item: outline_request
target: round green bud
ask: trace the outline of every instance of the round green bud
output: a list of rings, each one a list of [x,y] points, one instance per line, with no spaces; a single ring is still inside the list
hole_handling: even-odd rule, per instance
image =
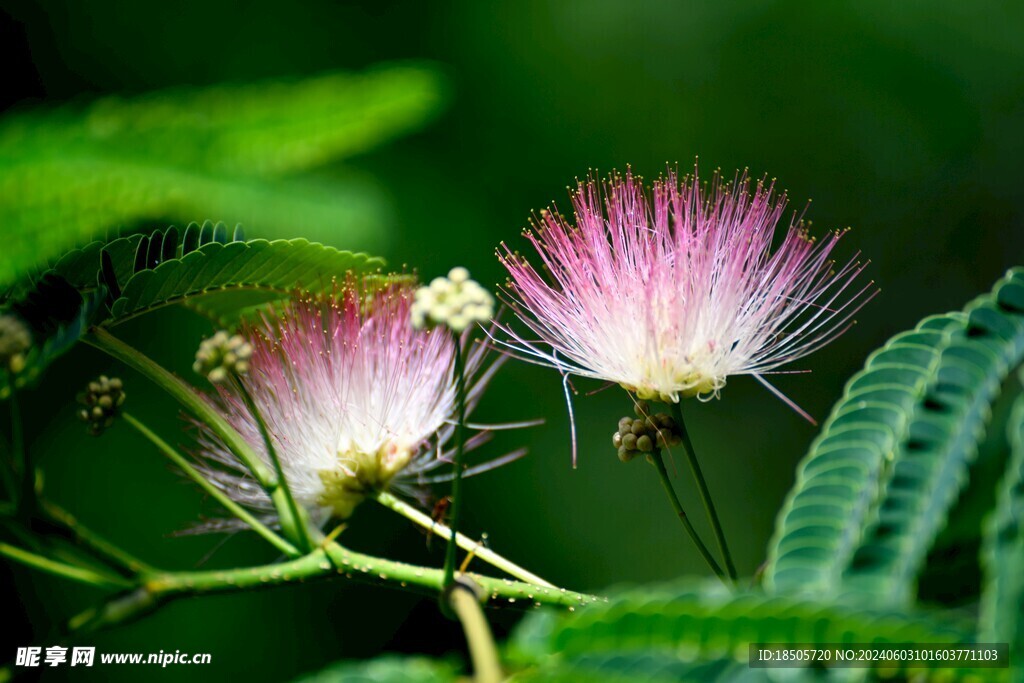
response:
[[[649,452],[653,451],[654,445],[651,437],[647,435],[644,435],[639,437],[636,441],[637,449],[643,452]]]
[[[78,400],[83,407],[77,411],[78,418],[87,423],[87,430],[89,434],[98,435],[113,424],[117,415],[125,401],[125,394],[123,390],[123,384],[120,379],[101,376],[99,378],[88,383],[86,391],[79,395]]]
[[[20,318],[12,314],[0,315],[0,365],[4,366],[11,372],[17,374],[24,369],[26,362],[26,354],[32,345],[32,336],[27,326],[22,322]]]

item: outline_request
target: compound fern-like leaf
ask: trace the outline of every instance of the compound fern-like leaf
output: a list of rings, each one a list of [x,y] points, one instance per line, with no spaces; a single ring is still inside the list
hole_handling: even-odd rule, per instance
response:
[[[1008,428],[1011,449],[1005,475],[998,491],[995,509],[987,521],[982,548],[982,563],[984,571],[984,580],[978,640],[982,642],[1009,642],[1011,663],[1024,661],[1024,394],[1016,400]],[[1016,680],[1024,680],[1024,670],[1017,667]]]
[[[1024,271],[1013,270],[988,294],[971,303],[963,313],[931,317],[910,332],[898,335],[869,358],[866,368],[853,379],[799,469],[797,481],[779,517],[766,572],[766,584],[771,591],[852,591],[909,602],[918,573],[963,486],[1002,381],[1024,353],[1024,310],[1016,302],[1024,285]]]
[[[978,298],[967,307],[965,324],[951,331],[949,339],[941,351],[936,374],[923,400],[915,405],[908,437],[898,447],[877,515],[844,574],[844,587],[884,599],[908,602],[914,598],[916,578],[938,533],[944,528],[949,513],[965,485],[991,413],[991,407],[1010,371],[1024,360],[1024,307],[1015,305],[1015,292],[1024,287],[1024,270],[1013,270],[987,295]]]
[[[749,650],[751,643],[954,643],[969,642],[973,635],[971,623],[941,613],[865,606],[861,601],[790,595],[768,595],[758,590],[734,591],[714,581],[690,580],[679,583],[631,590],[568,614],[533,613],[523,622],[512,641],[511,662],[524,667],[525,680],[627,680],[631,674],[635,680],[732,680],[740,673],[748,674]],[[751,680],[766,680],[755,675]]]
[[[387,226],[382,194],[371,181],[335,174],[332,179],[296,176],[296,172],[350,156],[421,125],[441,108],[443,84],[435,70],[417,65],[394,65],[356,74],[329,74],[308,79],[165,91],[133,98],[108,98],[88,105],[31,111],[0,121],[0,222],[8,239],[0,263],[0,285],[8,285],[75,246],[110,230],[156,220],[186,221],[205,216],[244,223],[266,237],[301,228],[305,237],[372,248],[378,246]]]
[[[331,286],[332,278],[344,278],[348,272],[363,273],[383,266],[383,261],[369,256],[335,249],[301,239],[268,242],[264,240],[221,243],[217,241],[211,242],[183,256],[137,272],[124,284],[121,296],[111,306],[112,323],[116,323],[160,307],[230,292],[248,291],[247,305],[257,305],[286,297],[296,288],[322,288]]]

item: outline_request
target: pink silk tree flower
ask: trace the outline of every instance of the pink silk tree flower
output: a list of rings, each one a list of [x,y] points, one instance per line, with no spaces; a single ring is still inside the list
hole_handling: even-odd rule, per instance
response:
[[[295,297],[283,310],[242,331],[252,347],[246,374],[240,377],[265,422],[295,501],[317,521],[348,517],[363,498],[388,489],[415,496],[423,485],[448,479],[451,475],[431,473],[438,467],[452,465],[446,445],[453,435],[456,414],[455,343],[447,331],[414,329],[410,312],[414,289],[401,285],[365,292],[349,281],[332,295]],[[269,498],[220,439],[200,424],[200,457],[205,460],[204,473],[240,504],[268,514],[274,510]],[[245,438],[269,470],[272,465],[257,424],[234,383],[216,384],[218,394],[214,399],[232,426]],[[478,345],[467,357],[467,412],[475,407],[501,359],[484,366],[486,346]],[[466,475],[489,469],[523,454],[519,451],[467,470]],[[489,439],[489,428],[481,427],[466,443],[469,448]]]
[[[850,327],[853,314],[876,293],[873,283],[851,288],[864,266],[854,259],[840,267],[829,257],[844,232],[834,231],[817,240],[796,216],[784,226],[777,248],[771,249],[787,203],[786,194],[776,195],[773,181],[751,183],[745,172],[727,184],[716,172],[710,184],[671,172],[646,191],[641,179],[628,172],[598,183],[591,177],[572,193],[575,224],[554,210],[541,212],[525,235],[539,254],[540,270],[503,244],[498,257],[510,273],[504,297],[531,333],[519,333],[504,325],[505,345],[513,355],[557,369],[563,376],[576,375],[617,383],[640,398],[674,402],[687,397],[716,398],[730,376],[750,374],[782,396],[761,377],[826,345]]]

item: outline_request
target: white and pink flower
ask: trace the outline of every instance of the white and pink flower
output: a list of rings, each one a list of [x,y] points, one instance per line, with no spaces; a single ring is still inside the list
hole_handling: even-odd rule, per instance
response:
[[[752,185],[745,172],[728,184],[716,173],[710,183],[701,184],[696,175],[679,178],[673,171],[646,190],[641,180],[629,172],[601,181],[580,182],[572,196],[574,223],[554,210],[542,212],[525,235],[537,251],[541,265],[539,269],[504,245],[498,255],[510,276],[504,297],[530,332],[506,329],[505,344],[515,356],[555,368],[564,375],[576,375],[617,383],[641,398],[676,402],[685,397],[716,397],[730,376],[748,374],[764,382],[763,376],[824,346],[849,328],[854,314],[876,293],[872,283],[851,287],[865,266],[854,259],[838,267],[830,255],[844,232],[833,231],[816,240],[798,218],[783,222],[787,196],[775,194],[774,182],[758,181]],[[776,249],[771,247],[781,222],[783,235]]]
[[[398,285],[366,293],[349,281],[331,296],[306,295],[293,299],[282,311],[242,331],[253,347],[247,374],[240,377],[265,421],[294,498],[320,522],[330,517],[346,518],[365,497],[390,488],[413,496],[422,485],[449,478],[451,473],[435,473],[436,468],[452,465],[446,446],[453,433],[456,409],[455,344],[448,330],[415,330],[410,313],[413,288]],[[204,472],[238,502],[269,514],[273,509],[268,497],[221,441],[201,425],[200,456],[209,463]],[[217,385],[217,400],[229,422],[249,443],[268,468],[272,467],[257,425],[235,385]],[[485,347],[478,344],[467,357],[467,411],[475,406],[501,358],[485,367]],[[467,470],[467,474],[491,468],[522,454],[518,452]],[[485,427],[469,438],[466,447],[478,446],[491,435]]]

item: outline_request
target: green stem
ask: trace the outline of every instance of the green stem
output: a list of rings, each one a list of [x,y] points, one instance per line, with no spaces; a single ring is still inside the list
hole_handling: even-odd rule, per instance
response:
[[[705,561],[714,573],[725,582],[725,576],[723,571],[697,533],[685,512],[673,488],[662,457],[660,450],[653,450],[650,460],[655,467],[662,485],[674,509],[687,532]]]
[[[16,477],[13,459],[9,464],[5,457],[0,463],[0,477],[3,481],[3,486],[9,500],[1,504],[10,504],[12,508],[16,506],[16,502],[18,499],[18,486],[15,481]]]
[[[102,328],[97,327],[84,337],[84,341],[117,359],[145,376],[166,391],[207,425],[224,443],[250,472],[267,493],[283,526],[290,522],[291,512],[285,499],[283,490],[249,444],[210,403],[203,399],[193,388],[139,351],[121,341]]]
[[[282,526],[290,536],[298,542],[301,549],[306,553],[312,548],[305,516],[296,503],[294,499],[266,424],[259,409],[240,377],[235,376],[235,384],[247,407],[257,424],[269,458],[276,474],[278,484],[283,493],[289,512],[289,520],[281,519]],[[290,529],[284,525],[289,522]]]
[[[11,410],[12,435],[11,444],[11,459],[9,463],[5,462],[0,463],[0,472],[9,500],[17,506],[20,488],[17,482],[20,475],[21,459],[24,451],[20,452],[20,417],[14,404],[15,398],[15,377],[13,373],[7,372],[7,378],[11,391],[11,399],[12,403]]]
[[[698,488],[699,494],[712,527],[718,548],[724,559],[729,578],[734,582],[737,578],[737,572],[719,519],[714,504],[694,450],[691,439],[685,426],[680,403],[670,403],[673,416],[679,428],[683,447],[692,473]]]
[[[483,561],[526,583],[553,588],[554,585],[503,557],[479,542],[456,531],[455,538],[458,546]],[[448,527],[387,492],[381,492],[374,497],[380,504],[405,517],[417,525],[442,538],[451,539],[451,531]]]
[[[497,650],[489,625],[481,607],[477,588],[463,578],[451,585],[448,599],[449,605],[458,618],[463,627],[473,666],[474,683],[501,683],[503,677]]]
[[[5,543],[0,542],[0,555],[35,569],[60,577],[101,588],[124,588],[132,585],[129,580],[116,579],[112,576],[105,576],[86,568],[74,566],[45,557]]]
[[[442,570],[417,566],[379,558],[352,551],[335,543],[329,543],[300,558],[277,564],[228,570],[172,572],[152,577],[140,585],[76,616],[68,622],[69,631],[88,632],[125,623],[145,615],[170,600],[183,597],[243,591],[250,589],[310,581],[340,575],[367,583],[409,589],[435,595],[444,589],[444,575]],[[590,595],[471,574],[467,574],[481,589],[487,604],[529,608],[545,605],[565,607],[571,610],[601,599]]]
[[[39,502],[39,511],[44,521],[62,529],[69,534],[76,544],[89,551],[100,559],[134,574],[148,575],[158,573],[157,569],[130,554],[83,525],[70,513],[51,501],[41,498]]]
[[[455,366],[458,412],[458,421],[455,427],[455,449],[454,468],[452,484],[452,505],[451,530],[444,565],[445,586],[451,585],[454,579],[454,574],[457,555],[457,537],[460,520],[460,514],[462,506],[462,496],[461,492],[463,472],[464,432],[466,402],[465,389],[465,369],[460,337],[457,333],[452,332],[455,350]]]
[[[295,547],[279,536],[253,516],[249,511],[235,502],[199,472],[188,460],[131,414],[122,412],[123,419],[154,445],[190,478],[226,509],[249,526],[261,536],[289,557],[296,557],[301,554]]]
[[[35,472],[25,447],[18,392],[16,388],[13,375],[10,375],[10,382],[11,390],[10,394],[11,428],[11,444],[15,470],[19,483],[17,501],[17,508],[19,513],[25,516],[32,514],[35,503]]]

